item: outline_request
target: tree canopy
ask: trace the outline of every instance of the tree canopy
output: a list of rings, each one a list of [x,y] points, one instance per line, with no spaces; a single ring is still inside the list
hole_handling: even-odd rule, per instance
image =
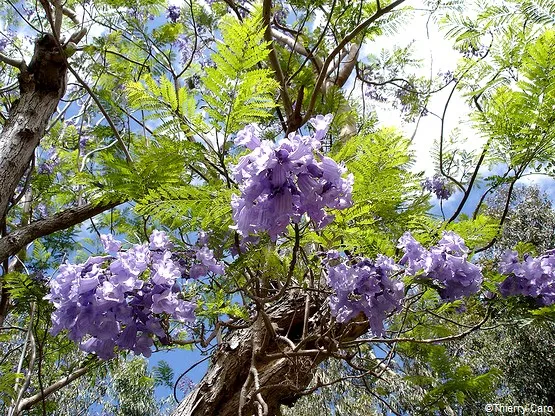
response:
[[[487,404],[531,405],[553,413],[555,286],[554,217],[550,197],[525,184],[534,177],[551,187],[555,170],[555,7],[550,0],[461,1],[227,0],[25,0],[0,3],[0,407],[7,416],[28,414],[203,415],[483,414]],[[173,351],[164,357],[191,357],[188,370],[179,374],[170,360],[146,363],[163,351]],[[434,32],[458,54],[452,66],[440,62],[446,47],[431,41]],[[188,379],[199,355],[208,368],[199,380]],[[427,51],[411,40],[418,33],[427,34]],[[428,145],[429,166],[418,159]],[[395,126],[383,122],[395,113]]]

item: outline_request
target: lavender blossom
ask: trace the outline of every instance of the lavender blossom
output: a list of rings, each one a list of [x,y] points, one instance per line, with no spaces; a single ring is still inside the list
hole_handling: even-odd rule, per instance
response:
[[[86,148],[87,145],[91,138],[90,136],[83,134],[81,134],[79,138],[79,149],[82,154]]]
[[[31,19],[34,13],[35,15],[35,10],[32,8],[30,7],[28,8],[24,5],[26,4],[22,4],[23,13],[26,15],[27,19]]]
[[[448,200],[452,194],[452,190],[448,187],[446,182],[443,178],[438,175],[435,175],[431,178],[426,178],[422,183],[422,187],[427,191],[435,193],[437,199],[444,200]]]
[[[176,39],[175,43],[181,54],[180,64],[186,65],[190,58],[193,51],[193,43],[187,35],[182,34]]]
[[[8,44],[9,42],[9,38],[4,36],[5,37],[0,38],[0,52],[3,52]]]
[[[406,265],[405,274],[409,276],[416,276],[428,280],[438,287],[438,293],[443,300],[450,301],[475,294],[479,291],[483,278],[481,271],[479,267],[467,261],[466,257],[469,250],[460,236],[453,232],[444,232],[442,239],[436,245],[427,250],[407,232],[400,238],[398,246],[404,251],[404,255],[399,264]]]
[[[40,217],[42,218],[46,218],[48,215],[48,211],[47,206],[43,203],[39,203],[36,208]]]
[[[180,10],[179,6],[173,5],[172,5],[167,8],[167,16],[166,14],[167,19],[171,21],[172,23],[176,23],[180,16]]]
[[[318,115],[310,119],[309,122],[315,129],[315,139],[320,142],[326,134],[333,117],[331,113],[324,116],[322,115]]]
[[[60,160],[58,155],[54,149],[51,149],[45,153],[45,160],[38,165],[37,172],[40,174],[53,174],[54,168],[60,164]]]
[[[277,9],[274,13],[274,17],[275,21],[282,25],[285,25],[287,19],[288,13],[287,9],[286,11],[283,5]]]
[[[112,234],[104,234],[100,236],[104,249],[107,252],[116,252],[120,250],[122,245],[121,241],[117,240],[115,240]]]
[[[241,158],[232,173],[241,191],[241,195],[233,195],[232,200],[234,227],[243,238],[261,232],[268,232],[272,241],[285,232],[287,227],[292,221],[298,223],[305,213],[318,229],[330,223],[334,217],[326,212],[325,208],[343,209],[352,205],[351,195],[354,176],[349,175],[344,179],[345,169],[334,161],[318,152],[320,141],[324,136],[331,121],[331,115],[314,117],[310,122],[315,128],[315,135],[307,137],[292,133],[276,145],[268,141],[259,139],[259,131],[253,126],[248,126],[237,134],[236,144],[245,146],[252,151]]]
[[[392,272],[396,269],[391,259],[382,256],[374,263],[367,259],[363,259],[353,266],[343,261],[334,266],[327,265],[328,277],[328,283],[335,293],[330,298],[330,309],[332,314],[338,322],[347,322],[355,318],[362,313],[368,318],[371,330],[374,335],[381,336],[384,331],[384,321],[388,315],[400,309],[402,300],[404,296],[404,284],[396,278],[391,277]],[[328,257],[336,258],[336,253],[334,252]]]
[[[551,305],[555,303],[555,253],[552,251],[535,258],[529,255],[525,255],[523,261],[519,261],[517,252],[508,250],[504,254],[499,265],[499,271],[503,274],[509,275],[499,286],[500,293],[504,296],[526,296],[535,299],[538,304],[545,306]]]
[[[166,235],[162,232],[153,232],[149,245],[136,245],[126,251],[121,251],[121,243],[109,235],[101,236],[106,251],[116,252],[114,256],[103,256],[91,257],[83,264],[74,265],[67,263],[62,265],[55,277],[50,283],[50,294],[46,296],[56,309],[52,316],[53,327],[51,333],[56,334],[63,330],[68,330],[68,337],[78,343],[82,350],[96,353],[102,360],[114,357],[116,349],[133,351],[150,357],[153,337],[157,337],[161,343],[167,343],[169,338],[161,322],[169,316],[182,323],[195,321],[195,304],[180,298],[180,286],[176,283],[182,274],[169,249],[171,245]]]
[[[149,250],[170,250],[173,246],[165,232],[156,230],[154,230],[151,235],[149,239],[150,244],[149,245]]]

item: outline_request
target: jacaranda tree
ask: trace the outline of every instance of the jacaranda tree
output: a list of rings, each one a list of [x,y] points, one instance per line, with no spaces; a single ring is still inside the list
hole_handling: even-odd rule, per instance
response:
[[[158,350],[195,348],[209,358],[208,371],[174,410],[174,415],[277,415],[301,399],[332,385],[330,395],[312,402],[329,413],[360,412],[342,391],[364,387],[360,399],[368,412],[452,414],[501,395],[502,368],[469,365],[453,348],[475,334],[505,325],[553,320],[555,308],[555,252],[535,252],[534,241],[520,241],[500,256],[491,256],[511,209],[515,186],[524,175],[554,175],[555,9],[550,1],[483,2],[471,7],[461,1],[348,1],[338,0],[246,1],[74,0],[8,1],[0,5],[0,126],[0,313],[2,409],[9,415],[54,413],[68,404],[62,392],[72,383],[105,385],[104,409],[119,414],[154,414],[152,390],[156,382],[138,361],[125,361],[130,354],[149,356]],[[413,17],[421,15],[442,29],[460,55],[458,67],[424,76],[410,46],[381,47],[383,39],[408,30]],[[440,120],[432,150],[436,164],[432,177],[415,172],[414,143],[398,129],[381,125],[375,105],[394,107],[403,121],[419,123],[426,116]],[[446,119],[455,115],[451,105],[455,95],[467,103],[477,142],[447,131]],[[486,207],[489,195],[503,188],[495,216]],[[159,366],[156,380],[171,384],[171,367]],[[441,113],[430,107],[442,91],[445,101]],[[84,409],[100,400],[91,395],[78,403]],[[442,210],[441,218],[430,214],[431,201]]]

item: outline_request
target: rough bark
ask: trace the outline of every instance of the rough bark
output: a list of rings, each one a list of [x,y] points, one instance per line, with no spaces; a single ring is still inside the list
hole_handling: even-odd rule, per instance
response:
[[[212,358],[211,364],[205,376],[174,412],[174,416],[223,416],[280,415],[280,405],[293,405],[312,380],[316,366],[329,357],[337,348],[336,340],[351,340],[366,332],[368,327],[365,322],[343,325],[334,324],[330,327],[329,318],[321,312],[327,310],[318,302],[313,302],[309,310],[310,319],[307,332],[303,338],[304,319],[306,303],[304,295],[296,294],[287,297],[266,310],[267,322],[260,314],[248,328],[234,330],[228,334]],[[293,352],[292,345],[304,338],[303,347]],[[268,321],[272,324],[273,330],[269,330]]]
[[[20,227],[6,236],[0,238],[0,263],[4,261],[10,256],[15,254],[28,244],[36,239],[70,227],[80,223],[118,205],[124,201],[119,201],[100,204],[89,204],[77,207],[69,208],[50,217],[33,222],[26,226]]]
[[[0,218],[5,218],[7,213],[10,201],[33,156],[34,151],[44,134],[48,121],[56,110],[59,101],[65,91],[67,65],[62,51],[58,48],[52,35],[46,34],[36,42],[34,55],[28,67],[24,63],[20,69],[19,83],[20,87],[20,97],[12,106],[7,120],[3,127],[0,137]]]

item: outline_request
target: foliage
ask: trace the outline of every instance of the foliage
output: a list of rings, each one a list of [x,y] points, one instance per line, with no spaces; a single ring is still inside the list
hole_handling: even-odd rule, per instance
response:
[[[129,106],[134,109],[138,109],[150,112],[145,120],[158,120],[158,125],[153,132],[156,135],[162,135],[178,136],[182,134],[188,139],[192,138],[193,133],[188,126],[196,126],[201,129],[203,120],[202,115],[196,111],[196,103],[194,95],[189,90],[186,86],[177,87],[173,82],[164,75],[160,76],[159,83],[148,73],[143,76],[142,81],[131,82],[126,86],[129,102]]]
[[[199,381],[199,395],[214,395],[198,409],[220,400],[239,403],[249,415],[268,402],[273,410],[307,395],[285,414],[481,414],[484,403],[554,402],[549,378],[554,366],[549,348],[553,341],[552,273],[549,268],[554,222],[550,199],[535,189],[519,190],[521,178],[538,173],[551,178],[555,173],[553,109],[555,105],[555,10],[548,0],[475,3],[426,1],[422,10],[405,7],[400,1],[352,2],[343,0],[243,2],[215,1],[166,5],[158,0],[122,0],[45,2],[1,3],[0,52],[0,141],[34,134],[27,122],[43,121],[47,128],[28,160],[12,160],[18,181],[7,193],[7,212],[0,220],[0,248],[8,247],[0,278],[0,408],[8,414],[82,414],[99,411],[115,415],[163,415],[173,410],[169,399],[158,399],[160,390],[172,388],[176,374],[172,362],[160,362],[149,371],[145,360],[126,356],[126,349],[145,354],[179,347],[211,354],[210,369],[228,368],[224,358],[246,351],[245,366],[223,381]],[[417,18],[439,25],[461,55],[457,67],[438,72],[412,42],[389,46],[389,40]],[[415,159],[419,136],[407,139],[400,129],[380,125],[380,106],[409,122],[435,116],[441,124],[433,139],[433,177]],[[70,67],[67,89],[54,114],[22,116],[19,108],[30,89],[39,88],[44,67],[63,77]],[[473,131],[447,129],[451,98],[461,95],[470,107]],[[34,44],[25,34],[50,31],[54,42],[46,57],[33,55],[49,36]],[[45,398],[44,389],[81,372],[75,381]],[[278,380],[264,378],[275,363],[288,365]],[[119,335],[135,331],[140,323],[144,344]],[[185,317],[190,325],[180,329],[172,319]],[[242,345],[234,345],[236,334],[250,334]],[[54,95],[32,94],[41,104]],[[434,107],[436,99],[448,99],[438,112]],[[276,391],[257,387],[262,379]],[[223,384],[226,394],[209,390]],[[517,253],[500,257],[508,247]],[[534,301],[541,289],[543,305]]]
[[[486,199],[485,213],[489,216],[495,218],[500,218],[507,198],[510,198],[510,213],[504,223],[502,230],[494,246],[486,253],[494,257],[499,257],[506,249],[513,249],[519,251],[523,256],[526,252],[535,255],[545,252],[555,245],[554,237],[555,223],[554,213],[551,201],[546,193],[541,191],[538,186],[518,186],[510,196],[506,185]],[[519,244],[527,246],[519,249]]]
[[[251,17],[240,23],[231,18],[224,18],[220,26],[222,34],[222,44],[219,45],[218,50],[212,57],[215,67],[206,68],[206,76],[202,81],[208,92],[202,96],[207,105],[206,111],[211,118],[214,125],[223,135],[224,144],[228,135],[238,131],[248,123],[266,119],[272,116],[271,111],[275,106],[273,99],[273,94],[277,86],[276,81],[271,78],[271,70],[254,68],[266,58],[269,52],[268,43],[263,42],[263,30],[260,13],[258,12]]]
[[[174,406],[173,398],[161,396],[155,387],[173,383],[173,374],[163,369],[167,368],[167,363],[161,361],[149,371],[147,367],[147,360],[135,356],[134,358],[121,358],[110,364],[93,371],[86,376],[67,387],[68,391],[63,394],[57,394],[53,401],[54,407],[51,414],[58,416],[70,414],[92,414],[96,412],[113,416],[162,416],[169,415]]]
[[[347,169],[354,174],[353,196],[354,206],[336,214],[336,220],[321,234],[327,246],[332,246],[339,241],[347,249],[357,248],[364,253],[392,255],[393,243],[406,229],[404,225],[410,219],[420,217],[428,207],[427,200],[422,194],[418,176],[409,171],[413,161],[409,148],[410,143],[397,131],[391,128],[385,128],[369,134],[356,136],[344,144],[338,143],[331,153],[339,161],[344,162]]]

